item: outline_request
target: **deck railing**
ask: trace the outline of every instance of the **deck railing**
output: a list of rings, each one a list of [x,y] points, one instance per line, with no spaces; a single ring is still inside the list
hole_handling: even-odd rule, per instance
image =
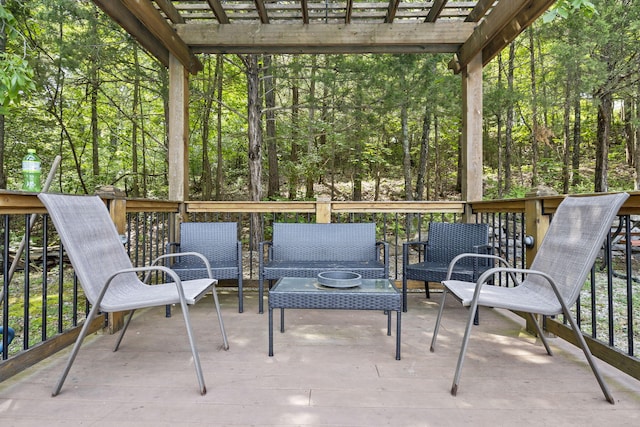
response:
[[[144,265],[164,251],[168,242],[176,240],[179,221],[233,221],[239,224],[239,238],[243,244],[245,289],[250,291],[257,278],[258,261],[257,242],[271,239],[271,225],[276,222],[374,222],[377,226],[378,239],[388,241],[390,250],[391,278],[400,281],[402,272],[402,245],[405,241],[426,239],[430,221],[447,222],[474,221],[489,223],[494,252],[507,258],[514,265],[526,268],[542,239],[560,197],[535,198],[503,201],[486,201],[467,204],[460,202],[333,202],[329,201],[303,202],[176,202],[123,199],[107,195],[105,200],[134,265]],[[88,307],[47,216],[39,214],[32,228],[27,227],[33,214],[46,213],[34,194],[7,192],[0,198],[0,217],[2,221],[2,303],[0,307],[0,326],[12,327],[17,333],[12,344],[8,345],[6,335],[1,336],[4,350],[0,353],[0,381],[66,346],[75,339],[76,327],[85,317]],[[598,357],[640,380],[640,360],[636,357],[640,349],[640,298],[638,256],[634,249],[634,215],[640,215],[640,193],[632,195],[621,211],[621,226],[595,265],[576,310],[582,330],[592,338],[589,343]],[[555,335],[572,340],[561,319],[545,319],[546,328]],[[14,277],[9,281],[10,269],[23,235],[25,239],[24,255],[19,256]],[[117,330],[122,318],[110,316],[97,326]],[[410,283],[413,292],[425,292],[422,283]],[[412,252],[411,261],[418,260],[421,254]],[[497,285],[509,287],[513,284],[500,281]]]

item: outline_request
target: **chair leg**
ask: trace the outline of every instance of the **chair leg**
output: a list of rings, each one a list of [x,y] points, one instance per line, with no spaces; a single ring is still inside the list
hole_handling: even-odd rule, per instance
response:
[[[239,308],[239,313],[243,313],[243,282],[242,273],[240,272],[238,276],[238,288]]]
[[[58,395],[64,383],[72,365],[78,353],[82,343],[88,332],[89,327],[95,318],[99,310],[98,311],[99,304],[95,304],[91,309],[83,325],[74,345],[66,365],[52,392],[52,398]]]
[[[564,314],[567,319],[568,320],[576,338],[585,355],[588,362],[596,378],[607,401],[612,404],[615,404],[613,397],[599,371],[592,354],[589,349],[580,329],[578,327],[573,317],[567,308],[564,306]]]
[[[461,370],[463,365],[465,355],[474,321],[478,307],[477,302],[471,305],[469,311],[469,317],[467,322],[459,356],[451,390],[451,395],[456,396],[459,384],[461,374]]]
[[[426,298],[430,299],[430,298],[429,282],[425,280],[424,284],[425,288]]]
[[[259,279],[259,295],[258,300],[259,310],[259,314],[263,314],[263,303],[264,283],[264,279],[262,275],[263,274],[260,274]]]
[[[116,343],[113,351],[115,352],[118,351],[120,345],[126,331],[130,323],[135,312],[135,310],[131,310],[131,311],[124,325],[123,326],[122,330],[119,335],[119,337]]]
[[[213,286],[212,292],[217,315],[218,319],[223,340],[223,348],[228,351],[229,345],[221,313],[219,302],[215,285]]]
[[[195,368],[200,390],[201,395],[206,395],[206,387],[198,353],[195,342],[190,321],[189,310],[188,306],[185,301],[181,301],[181,307],[183,314],[184,319],[188,338],[192,353]]]
[[[533,314],[531,313],[527,313],[528,316],[530,320],[534,325],[536,332],[540,338],[548,354],[548,355],[552,356],[553,354],[543,333],[543,331],[540,325]]]
[[[433,352],[435,351],[435,346],[443,312],[447,293],[447,289],[443,287],[443,291],[440,305],[435,325],[430,348],[430,351]]]
[[[403,312],[407,312],[407,279],[405,275],[403,275],[402,282],[402,292],[403,304],[402,302],[403,308]]]

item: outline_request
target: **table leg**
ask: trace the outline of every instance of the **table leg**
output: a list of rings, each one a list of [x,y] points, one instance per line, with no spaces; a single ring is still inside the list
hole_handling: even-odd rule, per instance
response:
[[[281,318],[280,332],[283,333],[284,333],[284,308],[281,308],[280,318]]]
[[[401,316],[402,310],[398,310],[397,313],[397,329],[396,336],[397,334],[396,341],[396,360],[400,360],[401,359],[400,355],[401,343]]]
[[[390,336],[391,336],[391,310],[388,310],[387,313],[387,335]]]
[[[268,309],[268,314],[269,334],[269,350],[268,354],[269,356],[273,356],[273,310],[270,306]]]

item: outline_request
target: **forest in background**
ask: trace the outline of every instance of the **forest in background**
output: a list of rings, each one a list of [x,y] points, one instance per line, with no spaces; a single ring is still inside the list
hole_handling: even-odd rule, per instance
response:
[[[429,200],[460,199],[459,149],[461,122],[461,78],[446,68],[451,55],[199,55],[205,69],[191,78],[189,161],[191,200],[314,199],[321,187],[333,198],[353,200]],[[98,186],[113,185],[124,190],[129,197],[167,198],[167,150],[168,72],[89,0],[0,0],[0,55],[0,188],[21,189],[21,160],[29,147],[38,150],[45,174],[57,154],[63,159],[52,189],[70,193],[93,193]],[[638,189],[640,167],[640,2],[627,0],[566,1],[526,31],[484,69],[484,192],[486,199],[520,197],[539,185],[563,194]],[[258,190],[249,190],[250,138],[258,145],[262,170]]]

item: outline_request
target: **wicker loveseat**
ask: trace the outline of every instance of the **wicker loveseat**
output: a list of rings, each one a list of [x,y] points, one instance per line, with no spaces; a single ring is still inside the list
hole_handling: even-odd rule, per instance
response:
[[[374,223],[332,223],[328,224],[304,223],[273,223],[273,240],[261,242],[259,246],[259,313],[263,312],[264,279],[270,281],[283,277],[315,277],[318,273],[331,270],[351,271],[359,274],[364,278],[389,278],[389,266],[388,243],[376,240],[376,229]]]

